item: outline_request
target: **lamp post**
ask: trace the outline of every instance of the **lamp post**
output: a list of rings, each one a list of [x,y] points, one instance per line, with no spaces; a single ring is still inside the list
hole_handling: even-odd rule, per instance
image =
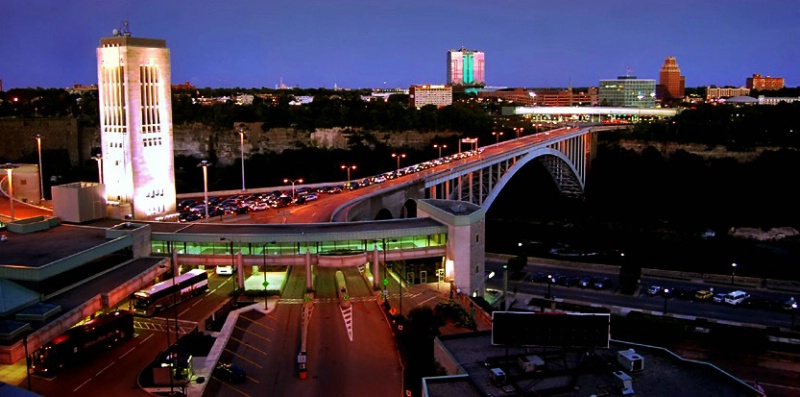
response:
[[[554,279],[552,274],[548,274],[547,277],[548,290],[547,299],[552,300],[552,295],[551,291],[552,283]]]
[[[351,169],[354,170],[358,167],[355,165],[341,165],[340,167],[341,169],[346,171],[347,175],[347,186],[349,187],[351,178],[350,173]]]
[[[433,145],[434,148],[438,148],[438,158],[442,158],[442,150],[443,148],[447,148],[447,145],[445,144],[440,145],[436,144]]]
[[[267,295],[267,287],[269,284],[267,281],[267,246],[265,243],[264,246],[261,252],[264,258],[264,310],[270,309],[267,305],[269,295]]]
[[[663,311],[664,315],[668,314],[667,313],[667,303],[670,291],[667,287],[663,291],[664,304]]]
[[[731,285],[734,285],[735,283],[735,271],[738,265],[736,264],[738,263],[732,263],[731,265],[732,269],[731,278]]]
[[[37,142],[38,155],[39,165],[40,187],[40,203],[45,201],[44,187],[43,180],[42,154],[41,143],[42,135],[38,133],[33,136]]]
[[[499,142],[500,137],[505,133],[501,131],[499,132],[492,132],[492,136],[493,134],[496,138],[496,143],[500,143]]]
[[[244,150],[244,136],[246,132],[246,127],[241,123],[238,129],[238,132],[240,136],[241,159],[242,186],[242,192],[246,191],[245,190],[245,183]]]
[[[508,306],[507,298],[508,296],[508,268],[507,264],[503,264],[503,303],[502,308],[504,311],[507,310]]]
[[[295,197],[295,183],[303,183],[303,179],[291,180],[287,178],[282,181],[285,183],[291,183],[292,187],[292,198],[294,201]]]
[[[388,301],[388,288],[387,267],[387,251],[386,253],[387,248],[387,244],[386,239],[383,239],[383,270],[384,278],[383,282],[384,290],[384,302]]]
[[[798,307],[798,305],[796,301],[792,303],[790,307],[791,309],[791,329],[793,330],[795,326],[795,313]]]
[[[211,164],[206,160],[202,160],[198,165],[198,167],[202,167],[204,186],[204,199],[205,217],[205,221],[207,224],[209,220],[208,197],[207,174],[207,169]]]
[[[12,223],[15,219],[14,214],[14,206],[13,183],[13,169],[18,168],[18,165],[10,163],[6,163],[0,167],[6,170],[7,174],[8,184],[8,193],[7,195],[9,199],[10,207],[10,216]]]
[[[221,237],[219,241],[229,241],[230,243],[231,265],[232,266],[233,292],[236,292],[238,285],[238,279],[237,268],[235,264],[234,251],[234,242],[226,237]]]
[[[93,156],[92,159],[96,161],[98,169],[98,181],[101,185],[103,183],[102,166],[102,155],[103,154],[99,153]]]
[[[517,139],[519,139],[521,135],[522,131],[523,133],[523,128],[521,127],[515,127],[514,130],[516,134]]]
[[[397,164],[397,171],[399,175],[400,165],[400,159],[406,157],[406,155],[405,153],[399,154],[395,153],[392,153],[392,157],[396,158]]]

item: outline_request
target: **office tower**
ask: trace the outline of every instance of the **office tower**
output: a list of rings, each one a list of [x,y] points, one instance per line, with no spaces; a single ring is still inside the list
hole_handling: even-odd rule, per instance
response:
[[[416,108],[420,108],[426,105],[434,105],[438,107],[448,106],[452,104],[453,93],[452,86],[444,85],[412,85],[409,90],[409,105]]]
[[[665,60],[660,70],[659,77],[660,93],[659,98],[663,100],[680,99],[684,97],[685,93],[685,76],[682,76],[675,57],[668,57]]]
[[[131,37],[130,32],[114,30],[114,37],[102,38],[97,49],[99,98],[103,180],[106,189],[105,194],[111,215],[129,216],[134,219],[157,220],[176,212],[171,98],[170,53],[165,40]]]
[[[778,90],[784,87],[784,78],[778,77],[763,76],[759,74],[753,74],[753,76],[746,79],[746,88],[762,91],[771,90]]]
[[[467,50],[462,47],[461,49],[448,51],[447,58],[447,80],[446,84],[458,87],[481,87],[485,86],[484,71],[485,64],[484,53],[480,51]]]
[[[656,84],[654,79],[637,79],[636,76],[627,75],[625,76],[620,76],[615,80],[600,80],[598,91],[599,106],[614,106],[644,108],[655,108]]]

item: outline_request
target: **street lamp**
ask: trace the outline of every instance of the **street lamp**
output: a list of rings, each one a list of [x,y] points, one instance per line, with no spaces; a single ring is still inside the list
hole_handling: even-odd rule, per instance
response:
[[[245,183],[244,150],[244,136],[246,132],[246,127],[241,123],[238,130],[240,137],[241,159],[242,186],[242,192],[246,191],[245,190]]]
[[[392,157],[396,158],[397,162],[397,171],[399,175],[400,165],[400,159],[406,157],[406,154],[404,153],[400,154],[394,153],[392,153]]]
[[[505,133],[503,132],[492,132],[492,136],[493,134],[496,138],[496,143],[500,143],[499,142],[500,137]]]
[[[342,165],[339,167],[343,170],[346,170],[347,174],[347,185],[349,188],[350,182],[350,173],[351,169],[354,170],[358,167],[355,165],[346,166],[348,165]]]
[[[40,187],[40,203],[45,200],[44,191],[43,177],[42,158],[42,154],[41,143],[42,135],[38,133],[33,136],[37,140],[38,155],[39,165]]]
[[[231,265],[232,266],[233,292],[236,292],[238,285],[238,279],[237,268],[235,263],[234,250],[234,243],[232,240],[225,237],[221,237],[219,241],[229,241],[230,243]]]
[[[270,309],[267,305],[269,295],[267,295],[267,287],[269,284],[267,281],[267,246],[265,243],[264,246],[261,252],[261,253],[264,257],[264,310]]]
[[[552,284],[554,281],[553,275],[548,273],[547,278],[548,290],[547,299],[552,300],[552,295],[551,291]]]
[[[287,178],[282,181],[285,183],[291,183],[292,187],[292,198],[294,201],[295,195],[295,183],[303,183],[303,179],[291,180]]]
[[[13,169],[18,168],[18,165],[10,163],[5,163],[1,168],[5,169],[7,172],[8,186],[8,190],[7,195],[9,199],[10,205],[10,217],[12,222],[15,220],[14,215],[14,207],[13,184]]]
[[[798,305],[796,301],[792,303],[790,307],[791,309],[791,316],[792,314],[791,321],[791,329],[793,330],[795,326],[795,313],[798,307]]]
[[[513,128],[516,134],[518,140],[520,138],[522,131],[523,133],[523,128],[521,127],[517,127]]]
[[[91,158],[96,161],[98,169],[98,181],[101,185],[103,183],[102,166],[102,155],[101,153],[97,153]]]
[[[663,312],[665,316],[667,313],[667,301],[669,296],[670,290],[667,288],[666,287],[663,291],[664,303]]]
[[[207,169],[211,164],[207,160],[203,160],[196,166],[202,167],[203,171],[204,191],[204,197],[205,217],[205,221],[207,224],[209,220],[208,197],[207,174]]]
[[[735,271],[738,265],[736,264],[738,263],[732,263],[731,265],[732,269],[731,280],[731,284],[734,285],[735,283]]]
[[[447,148],[447,145],[445,144],[440,145],[438,144],[434,144],[433,146],[434,148],[438,148],[438,158],[442,158],[442,150],[443,148]]]

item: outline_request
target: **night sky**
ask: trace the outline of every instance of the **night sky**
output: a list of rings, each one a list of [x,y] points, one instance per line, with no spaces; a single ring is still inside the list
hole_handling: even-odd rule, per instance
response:
[[[785,78],[786,87],[800,86],[800,1],[792,0],[491,0],[68,0],[0,0],[0,75],[4,90],[23,87],[64,88],[77,84],[97,84],[96,51],[101,38],[108,37],[127,20],[133,37],[165,39],[171,51],[172,82],[204,87],[276,88],[281,82],[290,87],[313,88],[406,88],[413,84],[444,84],[447,50],[463,47],[485,52],[487,86],[530,87],[576,87],[597,86],[600,79],[615,78],[630,70],[636,77],[658,80],[658,72],[666,57],[675,56],[689,88],[709,85],[741,87],[753,73]]]

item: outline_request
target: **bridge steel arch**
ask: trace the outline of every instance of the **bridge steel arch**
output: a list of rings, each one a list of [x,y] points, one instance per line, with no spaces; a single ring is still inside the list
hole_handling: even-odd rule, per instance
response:
[[[560,140],[540,145],[524,147],[493,155],[448,175],[443,175],[427,179],[425,185],[428,198],[471,202],[487,210],[511,178],[526,164],[535,160],[539,162],[548,170],[554,181],[562,193],[569,196],[582,196],[587,174],[596,145],[595,133],[585,130]]]

